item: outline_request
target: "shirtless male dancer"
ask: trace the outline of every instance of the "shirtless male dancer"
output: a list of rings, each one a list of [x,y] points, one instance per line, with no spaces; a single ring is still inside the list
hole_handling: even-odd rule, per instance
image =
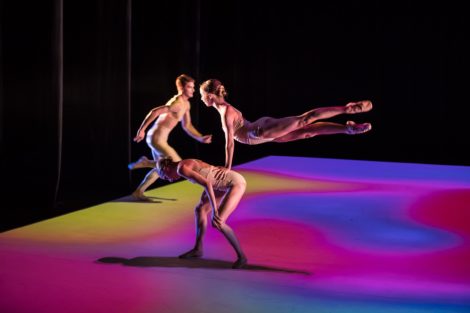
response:
[[[153,159],[157,161],[161,157],[170,157],[175,161],[182,160],[173,147],[168,144],[168,137],[179,121],[187,134],[201,143],[211,143],[212,135],[203,135],[196,130],[191,121],[189,99],[192,98],[195,90],[194,79],[184,73],[176,78],[176,85],[178,93],[174,96],[164,105],[153,108],[147,115],[140,126],[134,139],[135,142],[140,142],[146,137],[147,144],[151,150]],[[145,177],[138,187],[132,194],[133,197],[140,200],[148,201],[150,199],[143,194],[159,177],[156,169],[152,169]],[[132,170],[140,167],[138,161],[129,164],[128,168]],[[146,134],[146,130],[156,118],[155,122]]]

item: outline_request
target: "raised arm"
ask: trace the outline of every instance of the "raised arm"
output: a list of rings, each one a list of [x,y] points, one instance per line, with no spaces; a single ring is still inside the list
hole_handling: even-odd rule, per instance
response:
[[[143,121],[139,129],[138,129],[136,137],[134,139],[135,142],[139,142],[143,140],[144,139],[146,130],[149,125],[160,115],[169,112],[169,106],[164,105],[162,106],[156,107],[149,112]]]
[[[181,122],[184,130],[187,134],[196,140],[203,143],[211,143],[212,137],[212,135],[203,135],[198,131],[196,129],[193,125],[191,121],[191,118],[189,108],[185,113]]]

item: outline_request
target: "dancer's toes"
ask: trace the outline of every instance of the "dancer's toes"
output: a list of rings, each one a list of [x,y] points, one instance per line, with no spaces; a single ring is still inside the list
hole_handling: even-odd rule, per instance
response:
[[[373,106],[371,101],[367,100],[363,100],[365,101],[353,102],[351,102],[347,104],[346,105],[346,113],[349,114],[354,114],[367,112],[371,110]]]
[[[238,258],[236,262],[233,263],[232,268],[235,269],[239,269],[243,267],[247,264],[247,258],[243,257],[242,258]]]
[[[203,256],[203,252],[199,250],[197,250],[193,249],[185,253],[178,256],[178,258],[182,259],[199,258]]]
[[[143,156],[140,158],[135,162],[129,163],[128,165],[128,169],[130,170],[139,169],[137,168],[142,168],[146,167],[146,163],[150,160],[147,157]]]
[[[347,134],[352,135],[361,134],[367,132],[371,130],[372,126],[370,123],[366,123],[356,124],[356,123],[352,121],[348,121],[346,124],[347,130]]]

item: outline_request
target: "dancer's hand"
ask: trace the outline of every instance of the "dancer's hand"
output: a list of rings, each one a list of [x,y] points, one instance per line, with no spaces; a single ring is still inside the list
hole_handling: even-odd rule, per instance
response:
[[[212,226],[218,229],[220,229],[223,223],[222,222],[222,221],[217,212],[213,212],[212,219]]]
[[[203,143],[208,144],[212,142],[212,135],[205,135],[201,137],[200,142]]]
[[[134,142],[138,142],[137,143],[141,141],[145,138],[145,131],[141,130],[142,131],[139,131],[137,135],[134,138]]]

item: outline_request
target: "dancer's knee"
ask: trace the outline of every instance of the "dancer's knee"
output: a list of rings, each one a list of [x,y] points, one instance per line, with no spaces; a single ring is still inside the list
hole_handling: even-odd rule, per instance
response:
[[[211,224],[213,228],[218,229],[216,230],[222,231],[224,227],[225,223],[225,221],[219,220],[221,219],[217,220],[213,218],[212,219]]]
[[[310,114],[304,114],[300,116],[299,115],[297,122],[297,128],[303,128],[309,125],[313,120],[313,116]]]
[[[205,203],[199,202],[194,209],[194,214],[199,215],[206,214],[210,211],[206,208],[208,207],[203,204]]]
[[[205,192],[204,192],[198,204],[196,205],[195,210],[195,214],[207,214],[209,213],[211,209],[209,201],[207,196]]]
[[[195,208],[195,212],[196,216],[198,216],[207,215],[210,211],[210,207],[208,207],[205,203],[201,201]]]
[[[212,220],[211,224],[213,228],[217,229],[217,230],[221,231],[222,229],[221,225],[217,223],[213,220]]]
[[[304,135],[303,133],[303,139],[311,138],[317,135],[318,134],[314,131],[310,132],[306,132]]]

